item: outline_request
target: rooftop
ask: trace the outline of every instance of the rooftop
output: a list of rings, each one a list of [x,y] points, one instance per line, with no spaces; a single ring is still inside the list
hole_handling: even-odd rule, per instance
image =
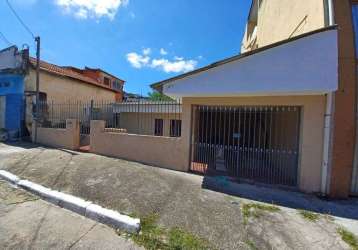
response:
[[[93,79],[77,72],[70,67],[64,67],[49,63],[45,61],[40,61],[40,69],[49,73],[64,77],[68,77],[88,84],[94,85],[98,87],[102,88],[116,92],[120,92],[108,86],[104,85],[100,82]],[[36,66],[36,58],[30,57],[30,64],[34,69]]]

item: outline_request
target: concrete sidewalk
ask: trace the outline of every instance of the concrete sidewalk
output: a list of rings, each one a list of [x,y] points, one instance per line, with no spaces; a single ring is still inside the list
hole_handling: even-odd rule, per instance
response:
[[[241,184],[233,185],[220,179],[212,183],[206,178],[199,176],[157,168],[133,162],[90,154],[27,145],[11,146],[0,144],[0,168],[7,170],[19,176],[53,189],[59,190],[91,201],[126,214],[134,214],[141,217],[152,214],[158,214],[158,225],[168,228],[178,227],[206,239],[218,249],[248,249],[254,246],[259,249],[349,249],[348,245],[343,241],[337,232],[341,222],[332,220],[321,208],[331,208],[343,215],[346,214],[350,217],[343,221],[353,231],[358,228],[358,221],[350,219],[358,217],[358,206],[356,200],[345,202],[327,202],[308,195]],[[264,201],[270,203],[270,196],[277,205],[274,197],[291,201],[287,206],[281,202],[280,212],[272,213],[264,212],[262,216],[249,218],[247,224],[243,215],[243,204],[250,204],[257,201]],[[308,203],[313,211],[322,211],[319,221],[314,222],[305,220],[294,207],[305,208]],[[233,191],[240,191],[232,195],[224,194],[226,186]],[[223,192],[217,192],[210,190],[210,182],[212,187],[218,186],[222,188]]]
[[[131,242],[117,235],[113,229],[107,227],[78,215],[45,202],[30,194],[19,189],[12,187],[6,182],[0,181],[0,248],[3,249],[141,249]]]

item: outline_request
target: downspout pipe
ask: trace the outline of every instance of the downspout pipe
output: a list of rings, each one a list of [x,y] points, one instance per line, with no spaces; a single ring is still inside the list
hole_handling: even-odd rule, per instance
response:
[[[331,162],[330,160],[330,156],[332,140],[332,126],[333,120],[332,118],[333,114],[334,92],[327,93],[325,113],[324,128],[323,151],[322,167],[321,192],[322,195],[327,195],[329,192],[329,179],[330,181],[329,175]],[[328,0],[324,3],[327,4],[328,24],[330,26],[335,24],[334,11],[333,0]]]

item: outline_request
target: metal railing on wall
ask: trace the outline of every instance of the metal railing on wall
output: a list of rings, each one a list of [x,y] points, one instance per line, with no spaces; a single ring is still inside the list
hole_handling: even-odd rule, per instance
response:
[[[66,128],[66,119],[78,119],[80,123],[80,133],[86,135],[90,135],[90,120],[104,120],[106,123],[106,132],[124,132],[134,134],[159,136],[180,137],[181,131],[182,105],[180,101],[159,101],[139,100],[135,102],[88,101],[90,102],[71,102],[61,103],[49,101],[39,103],[39,126],[49,128]]]

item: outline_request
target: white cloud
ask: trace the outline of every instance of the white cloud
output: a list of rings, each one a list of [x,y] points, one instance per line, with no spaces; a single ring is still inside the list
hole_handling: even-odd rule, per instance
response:
[[[162,55],[166,55],[169,53],[163,48],[160,49],[160,54]]]
[[[85,9],[79,9],[81,10],[77,10],[79,11],[75,13],[75,16],[80,19],[87,19],[88,17],[88,11]]]
[[[150,59],[151,58],[145,55],[140,55],[134,52],[127,54],[127,59],[130,64],[134,67],[137,68],[141,68],[149,63]]]
[[[66,11],[66,13],[72,14],[76,17],[81,19],[94,18],[99,18],[106,17],[112,20],[115,16],[119,8],[123,6],[127,5],[129,0],[55,0],[55,3]]]
[[[175,57],[174,60],[169,60],[165,58],[153,58],[152,60],[150,56],[151,52],[151,48],[146,48],[142,50],[142,55],[135,52],[128,53],[126,56],[128,61],[132,67],[139,69],[143,67],[147,67],[161,70],[167,73],[183,73],[194,70],[196,68],[197,62],[196,60],[186,60],[182,57]]]
[[[151,52],[151,48],[145,48],[142,50],[143,54],[144,55],[149,55]]]
[[[162,58],[160,59],[153,59],[150,66],[153,68],[158,68],[162,70],[167,73],[179,73],[183,72],[183,73],[194,70],[197,64],[197,61],[193,60],[182,60],[170,61],[167,59]]]

